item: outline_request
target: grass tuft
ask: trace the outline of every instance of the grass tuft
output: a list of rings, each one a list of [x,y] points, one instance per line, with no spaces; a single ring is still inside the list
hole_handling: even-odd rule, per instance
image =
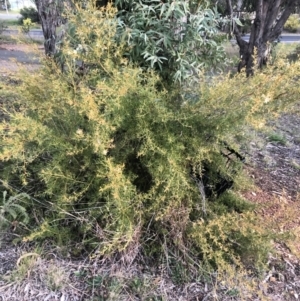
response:
[[[287,141],[285,137],[281,134],[275,133],[273,133],[268,136],[268,140],[271,142],[276,143],[280,145],[285,146],[287,143]]]

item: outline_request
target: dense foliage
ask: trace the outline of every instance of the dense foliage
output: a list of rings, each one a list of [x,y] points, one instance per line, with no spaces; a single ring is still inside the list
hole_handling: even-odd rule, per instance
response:
[[[114,2],[118,8],[118,36],[126,42],[129,48],[126,55],[130,61],[136,63],[140,66],[147,68],[154,68],[159,71],[164,79],[182,82],[187,79],[192,77],[204,68],[217,66],[224,61],[224,51],[219,42],[226,37],[218,34],[218,26],[223,22],[218,12],[200,4],[196,1],[132,1],[116,0]]]
[[[284,29],[290,32],[297,32],[298,28],[299,30],[300,25],[299,16],[298,14],[293,14],[295,15],[291,15],[287,21],[284,26]]]
[[[25,7],[20,10],[20,13],[22,17],[21,16],[20,21],[21,25],[25,19],[31,19],[31,21],[35,23],[39,23],[39,16],[37,10],[33,7]]]
[[[6,105],[6,117],[1,122],[0,128],[1,136],[0,159],[3,166],[1,173],[3,185],[11,194],[17,191],[26,192],[31,198],[26,207],[32,218],[29,226],[31,232],[26,239],[51,239],[59,245],[67,248],[74,256],[86,248],[107,255],[117,252],[129,253],[131,258],[142,252],[150,257],[166,254],[170,249],[183,254],[192,253],[209,265],[215,265],[224,268],[228,262],[237,264],[258,261],[266,254],[267,238],[265,231],[257,226],[257,217],[250,211],[251,207],[232,191],[218,193],[217,188],[221,178],[231,182],[238,176],[241,162],[230,155],[228,145],[238,150],[237,139],[243,139],[244,125],[261,126],[266,117],[298,99],[299,86],[295,84],[300,70],[300,62],[290,65],[280,59],[275,65],[249,79],[242,75],[218,77],[207,81],[204,76],[194,87],[171,85],[166,88],[161,84],[161,78],[152,71],[144,71],[123,57],[129,48],[126,43],[116,43],[115,39],[118,28],[114,9],[109,7],[105,10],[85,10],[69,19],[74,34],[66,38],[61,50],[64,56],[65,66],[61,71],[51,59],[46,59],[42,69],[32,74],[20,74],[19,83],[14,89],[7,87],[5,92],[12,101]]]
[[[117,0],[112,2],[117,9],[116,16],[118,25],[115,37],[118,43],[126,43],[128,50],[122,54],[132,62],[145,70],[153,69],[160,73],[162,79],[167,83],[173,81],[182,82],[195,77],[204,68],[218,67],[220,62],[224,62],[225,55],[220,42],[225,39],[225,35],[219,35],[218,26],[224,21],[215,9],[211,9],[204,3],[200,5],[199,1],[131,1]],[[38,8],[38,13],[42,22],[45,39],[45,52],[51,56],[56,54],[62,42],[61,38],[56,33],[57,26],[69,19],[68,14],[72,14],[82,7],[86,9],[93,7],[107,8],[109,1],[76,1],[66,0],[62,1],[36,0],[35,2]],[[89,29],[93,26],[88,18],[83,21]],[[72,30],[66,25],[70,35]]]

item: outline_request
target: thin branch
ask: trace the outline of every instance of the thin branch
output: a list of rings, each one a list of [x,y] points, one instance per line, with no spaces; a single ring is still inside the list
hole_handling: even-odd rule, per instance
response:
[[[240,53],[244,51],[242,50],[246,48],[247,46],[248,48],[248,42],[245,41],[242,37],[241,33],[236,25],[234,23],[233,28],[233,32],[236,38],[237,42],[238,45],[240,49]],[[232,1],[230,0],[226,0],[227,8],[230,14],[230,18],[232,19],[233,18],[233,14]]]

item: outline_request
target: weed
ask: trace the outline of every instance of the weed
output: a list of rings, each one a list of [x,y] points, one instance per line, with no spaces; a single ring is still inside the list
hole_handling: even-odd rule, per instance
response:
[[[4,277],[4,279],[6,279],[10,281],[11,282],[22,282],[25,278],[30,276],[30,275],[33,271],[37,263],[37,261],[40,255],[36,253],[26,253],[21,256],[18,260],[16,265],[16,269],[12,271],[9,275]]]
[[[50,290],[55,291],[60,290],[66,285],[68,277],[64,269],[63,269],[52,264],[48,266],[46,271],[44,280],[47,286]]]
[[[171,260],[170,275],[173,282],[174,283],[177,285],[181,285],[187,283],[190,279],[190,277],[188,269],[181,261],[177,260],[175,258]]]
[[[228,154],[224,154],[224,143],[237,134],[247,124],[260,128],[268,111],[273,113],[299,98],[299,87],[291,83],[291,77],[299,73],[300,65],[296,62],[292,65],[280,60],[277,67],[272,65],[248,79],[242,74],[231,77],[220,77],[207,84],[204,80],[197,90],[183,90],[179,93],[176,85],[166,90],[157,88],[160,78],[155,74],[142,71],[124,60],[124,46],[115,44],[115,24],[97,13],[83,12],[83,16],[96,30],[86,36],[87,25],[83,22],[75,25],[77,42],[67,38],[63,49],[66,69],[62,72],[50,58],[40,72],[23,76],[21,86],[11,88],[11,93],[18,93],[15,102],[19,109],[10,113],[9,125],[3,122],[0,126],[2,137],[0,159],[4,166],[3,170],[8,182],[13,181],[51,201],[37,219],[41,222],[28,239],[50,239],[59,245],[64,245],[66,249],[76,243],[82,249],[96,247],[99,256],[111,256],[122,253],[132,255],[132,262],[139,251],[132,252],[133,246],[139,246],[151,241],[147,246],[155,255],[168,257],[171,249],[187,250],[213,269],[227,269],[229,264],[262,266],[266,256],[269,238],[246,203],[231,195],[225,195],[214,203],[207,199],[207,208],[203,211],[203,191],[191,178],[191,171],[213,188],[219,174],[227,175],[230,179],[236,175],[236,169],[227,167],[233,159]],[[93,290],[105,285],[110,294],[116,296],[125,284],[120,279],[92,275],[87,281],[89,288]],[[175,260],[169,262],[173,282],[183,284],[188,280],[187,267]],[[133,290],[141,291],[144,284],[136,280],[132,285]],[[84,62],[79,68],[74,62]],[[167,247],[162,249],[162,239]],[[287,88],[290,96],[285,97]]]
[[[231,297],[236,297],[240,295],[240,293],[238,289],[234,288],[229,290],[226,292],[226,296],[227,295]]]
[[[144,287],[144,283],[143,279],[142,279],[138,277],[135,277],[130,281],[129,286],[131,289],[135,294],[139,294],[139,296],[142,292]]]
[[[26,18],[28,19],[24,19],[23,22],[21,29],[23,33],[27,34],[29,33],[32,26],[32,22],[30,18]]]
[[[28,223],[29,221],[29,217],[24,206],[20,205],[21,202],[24,202],[25,199],[30,199],[29,195],[25,194],[26,193],[21,193],[14,196],[10,196],[7,200],[7,191],[4,191],[3,194],[2,204],[0,206],[0,226],[3,225],[8,224],[12,222],[20,222],[24,224]]]
[[[287,142],[286,138],[283,135],[275,133],[273,133],[269,135],[268,138],[269,141],[272,142],[285,146]]]
[[[214,210],[219,214],[224,214],[227,212],[236,212],[240,213],[253,210],[255,206],[251,203],[231,191],[228,191],[223,194],[217,201],[212,204],[211,208]]]

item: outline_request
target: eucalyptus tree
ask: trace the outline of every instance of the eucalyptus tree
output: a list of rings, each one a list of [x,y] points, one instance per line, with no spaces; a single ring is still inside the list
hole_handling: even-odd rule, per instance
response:
[[[54,55],[56,51],[57,35],[56,31],[57,27],[61,24],[62,20],[62,13],[63,9],[64,1],[60,0],[34,0],[39,16],[42,26],[45,41],[44,43],[45,51],[46,55],[50,56]]]
[[[8,0],[4,0],[4,5],[6,12],[7,14],[8,12],[9,3]]]
[[[224,53],[220,41],[222,38],[219,34],[218,27],[222,21],[221,17],[216,10],[209,7],[201,1],[170,1],[172,0],[160,1],[156,0],[152,1],[115,0],[114,2],[118,9],[119,29],[119,38],[127,41],[130,51],[126,54],[129,59],[144,68],[154,68],[161,74],[162,78],[168,81],[173,81],[182,82],[195,76],[199,71],[213,66],[217,66],[224,61]]]
[[[141,67],[145,69],[151,68],[157,70],[164,79],[181,82],[196,75],[201,69],[217,65],[224,60],[224,54],[222,46],[218,41],[221,37],[218,33],[218,26],[221,21],[220,15],[216,11],[201,3],[202,1],[167,0],[162,2],[157,0],[152,1],[114,0],[113,3],[118,9],[116,17],[118,21],[117,42],[126,41],[128,47],[127,58]],[[56,29],[62,22],[62,13],[64,5],[85,4],[86,7],[95,5],[99,8],[106,6],[109,1],[105,0],[89,1],[63,0],[34,0],[41,20],[45,39],[45,51],[47,55],[54,55],[56,51],[57,36]]]
[[[239,66],[239,70],[245,66],[247,75],[253,74],[253,66],[256,64],[260,68],[267,63],[271,48],[273,43],[278,40],[283,30],[284,24],[300,2],[299,0],[257,0],[253,1],[245,0],[226,0],[226,9],[232,18],[236,12],[241,12],[242,9],[252,13],[255,17],[252,23],[249,41],[245,41],[242,37],[242,34],[240,30],[237,26],[233,26],[233,34],[235,35],[240,51],[241,60]],[[254,52],[257,57],[256,63],[253,59]]]

